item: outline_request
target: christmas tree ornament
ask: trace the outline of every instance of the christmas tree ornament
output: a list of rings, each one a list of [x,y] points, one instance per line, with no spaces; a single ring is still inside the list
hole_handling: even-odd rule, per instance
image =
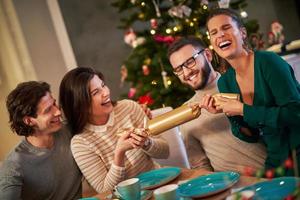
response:
[[[120,87],[123,87],[125,79],[126,79],[128,75],[128,71],[125,65],[122,65],[121,68],[120,72],[121,74],[121,78]]]
[[[183,5],[178,5],[180,6],[176,6],[169,9],[168,12],[171,17],[179,17],[177,18],[189,17],[192,11],[191,8],[187,7],[189,6]]]
[[[274,178],[274,169],[268,169],[266,172],[265,177],[266,175],[266,178],[270,179]]]
[[[151,63],[151,58],[146,58],[144,61],[145,66],[146,65],[150,65]]]
[[[157,85],[157,81],[155,80],[154,80],[150,83],[153,85]]]
[[[167,72],[166,71],[162,71],[161,73],[163,81],[164,86],[166,89],[169,88],[168,81]]]
[[[172,31],[172,29],[168,28],[166,30],[167,35],[168,33],[169,35]]]
[[[156,15],[158,18],[162,16],[161,15],[159,8],[159,0],[152,0],[152,2],[154,6],[156,13]]]
[[[264,169],[260,169],[256,171],[255,176],[258,178],[262,178],[264,175]]]
[[[144,37],[137,37],[139,38],[135,38],[137,39],[132,42],[132,47],[135,48],[140,45],[144,44],[146,40],[145,39]]]
[[[171,43],[176,39],[172,36],[166,36],[158,35],[158,34],[154,36],[154,40],[157,42],[170,44]]]
[[[158,28],[158,24],[157,20],[153,18],[153,19],[150,20],[151,28],[153,29],[157,29]]]
[[[139,13],[138,16],[139,19],[143,20],[145,16],[145,14],[143,13]]]
[[[154,102],[154,101],[150,95],[149,93],[143,96],[140,96],[138,100],[139,104],[144,104],[148,106],[153,104]]]
[[[156,33],[157,32],[153,29],[150,30],[151,35],[155,35]]]
[[[293,169],[293,162],[291,158],[287,158],[289,159],[285,160],[284,165],[287,169]]]
[[[242,10],[240,13],[240,16],[243,18],[247,18],[248,17],[248,13],[246,11]]]
[[[254,168],[249,166],[246,166],[244,169],[244,174],[247,176],[253,176],[255,172]]]
[[[285,169],[284,168],[280,166],[281,167],[276,168],[275,171],[276,175],[279,176],[284,176],[285,174]]]
[[[132,28],[129,28],[125,33],[124,38],[124,42],[129,45],[132,46],[133,43],[136,39],[136,35]]]
[[[229,8],[230,2],[230,0],[219,0],[218,3],[219,7],[222,8]]]
[[[142,67],[143,73],[146,77],[147,76],[150,74],[150,70],[148,65],[144,65]]]
[[[128,94],[128,98],[133,98],[135,96],[136,92],[136,88],[130,88]]]

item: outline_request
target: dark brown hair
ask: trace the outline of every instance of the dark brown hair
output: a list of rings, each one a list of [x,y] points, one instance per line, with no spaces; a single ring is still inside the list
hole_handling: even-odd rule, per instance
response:
[[[207,25],[208,21],[212,18],[219,15],[225,15],[231,17],[235,23],[236,23],[239,28],[244,27],[245,27],[243,22],[238,13],[237,14],[234,10],[226,8],[215,8],[217,9],[212,9],[209,13],[209,14],[206,20],[206,26],[208,29]]]
[[[45,96],[47,92],[50,92],[50,86],[48,83],[44,82],[33,81],[29,81],[18,84],[16,88],[8,94],[6,101],[6,105],[9,115],[9,120],[10,126],[13,131],[19,135],[26,136],[33,135],[34,131],[33,127],[25,124],[23,120],[25,116],[37,117],[37,111],[38,105],[41,99],[41,98]]]
[[[176,40],[172,43],[171,44],[168,49],[168,53],[167,54],[169,60],[170,58],[170,57],[173,53],[177,51],[183,47],[187,45],[191,45],[196,48],[200,48],[198,49],[200,50],[207,47],[206,46],[199,38],[193,36],[190,36],[186,37],[182,37]]]
[[[88,121],[89,113],[91,106],[91,96],[89,90],[89,84],[91,80],[96,74],[100,79],[104,81],[103,74],[91,68],[79,67],[67,72],[62,81],[60,85],[59,92],[59,102],[62,109],[70,127],[73,135],[77,134],[81,132]]]

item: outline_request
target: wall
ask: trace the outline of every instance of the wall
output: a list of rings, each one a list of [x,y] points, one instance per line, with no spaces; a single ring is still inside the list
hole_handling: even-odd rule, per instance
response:
[[[123,39],[123,30],[118,29],[120,15],[116,12],[118,11],[109,5],[113,1],[107,1],[91,0],[87,1],[75,0],[60,0],[59,2],[66,25],[71,41],[77,61],[79,66],[88,66],[96,68],[105,75],[106,81],[111,90],[112,96],[114,99],[118,99],[119,95],[127,91],[127,87],[121,88],[119,87],[120,83],[120,67],[123,61],[129,53],[131,48],[125,45]]]
[[[296,4],[295,0],[283,0],[285,1],[279,0],[247,0],[248,6],[244,9],[248,12],[249,19],[257,19],[260,26],[260,32],[264,34],[264,40],[267,41],[267,34],[270,30],[270,26],[273,21],[279,21],[284,27],[283,31],[286,39],[286,41],[290,41],[300,39],[300,24],[299,13],[297,13]]]
[[[54,97],[57,97],[59,84],[63,75],[73,66],[77,66],[71,47],[56,0],[14,0],[12,1],[0,0],[0,42],[1,46],[0,61],[0,75],[2,82],[0,85],[1,90],[0,103],[0,125],[1,129],[0,138],[1,143],[0,148],[0,160],[3,160],[5,156],[15,144],[19,141],[20,137],[12,134],[9,128],[5,104],[5,99],[7,95],[19,82],[31,80],[42,80],[51,84]]]

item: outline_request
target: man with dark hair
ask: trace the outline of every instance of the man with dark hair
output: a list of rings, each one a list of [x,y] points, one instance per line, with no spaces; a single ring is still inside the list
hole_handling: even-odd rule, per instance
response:
[[[229,122],[224,114],[215,115],[208,112],[204,109],[202,109],[200,117],[190,122],[183,124],[180,128],[184,139],[191,167],[194,168],[198,167],[218,171],[237,171],[243,173],[248,166],[254,169],[263,168],[266,155],[264,146],[260,143],[252,144],[241,141],[232,135]],[[200,103],[204,94],[211,94],[218,93],[217,84],[220,74],[214,70],[211,64],[212,54],[210,50],[204,47],[203,43],[198,39],[194,37],[179,38],[171,44],[168,50],[168,57],[174,72],[183,84],[190,86],[195,90],[195,95],[187,102],[196,102]]]
[[[43,200],[48,199],[77,199],[81,197],[81,174],[72,156],[70,148],[70,143],[71,135],[68,129],[62,125],[60,118],[62,113],[56,104],[56,100],[52,97],[49,84],[44,82],[30,81],[19,84],[8,96],[6,104],[9,115],[9,122],[12,130],[19,135],[24,137],[18,145],[13,149],[4,162],[0,169],[0,199],[39,199]]]

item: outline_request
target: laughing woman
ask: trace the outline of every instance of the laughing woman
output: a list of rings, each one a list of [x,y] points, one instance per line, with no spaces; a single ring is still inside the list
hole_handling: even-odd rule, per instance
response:
[[[139,135],[134,132],[138,129],[125,130],[121,136],[116,135],[120,130],[131,127],[139,128],[143,128],[143,121],[145,114],[140,106],[135,102],[128,100],[123,100],[114,104],[110,98],[110,90],[105,84],[104,79],[102,74],[90,68],[77,68],[68,72],[64,77],[61,83],[59,96],[61,106],[74,136],[71,142],[71,149],[74,157],[80,169],[85,177],[97,192],[101,192],[113,189],[116,184],[125,179],[139,175],[137,174],[159,167],[152,161],[151,157],[160,158],[167,158],[169,153],[169,148],[167,143],[163,140],[159,138],[150,138],[142,134]]]
[[[300,147],[300,88],[299,84],[295,78],[292,68],[279,56],[272,52],[254,51],[247,47],[246,38],[247,34],[240,18],[236,13],[228,9],[217,9],[210,12],[207,22],[207,26],[210,36],[210,41],[214,49],[218,55],[226,60],[232,67],[219,79],[218,84],[220,92],[229,93],[238,93],[241,97],[241,101],[221,98],[220,104],[213,106],[213,99],[208,95],[203,102],[203,107],[214,112],[224,112],[230,119],[233,134],[242,140],[249,142],[256,142],[261,138],[266,145],[267,149],[267,158],[265,164],[266,168],[274,168],[282,165],[287,158],[293,154],[295,159],[297,153],[298,167],[299,169]]]

